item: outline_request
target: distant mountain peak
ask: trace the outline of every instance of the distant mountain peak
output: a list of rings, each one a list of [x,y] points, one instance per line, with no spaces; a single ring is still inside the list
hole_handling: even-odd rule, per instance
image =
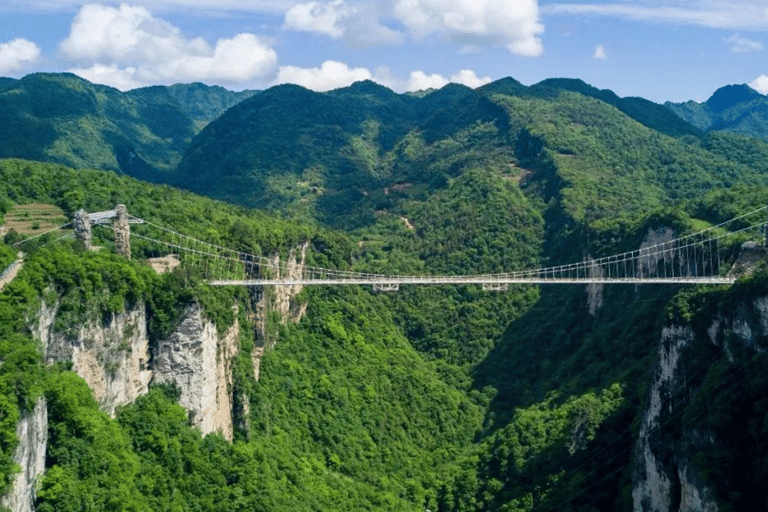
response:
[[[346,96],[367,97],[381,99],[388,101],[399,98],[399,95],[387,87],[375,82],[371,80],[362,80],[354,83],[348,86],[330,91],[330,94],[334,96]]]
[[[497,93],[506,94],[512,94],[512,95],[524,93],[527,88],[520,82],[510,77],[506,77],[482,86],[476,89],[478,92],[489,94]]]
[[[720,113],[740,103],[749,101],[762,96],[756,91],[744,83],[739,85],[728,85],[717,90],[705,103],[708,109],[713,112]]]

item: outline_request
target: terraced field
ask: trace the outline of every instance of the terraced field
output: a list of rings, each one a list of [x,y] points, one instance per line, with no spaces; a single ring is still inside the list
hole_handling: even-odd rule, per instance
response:
[[[53,204],[35,204],[17,205],[9,212],[5,216],[3,227],[3,232],[8,233],[13,230],[22,235],[31,235],[43,233],[49,231],[67,223],[68,219],[63,211]]]

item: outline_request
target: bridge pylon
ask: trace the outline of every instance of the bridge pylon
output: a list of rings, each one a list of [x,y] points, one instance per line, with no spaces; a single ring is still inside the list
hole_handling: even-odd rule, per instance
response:
[[[131,258],[130,233],[130,224],[137,223],[143,223],[143,220],[130,217],[124,204],[117,204],[114,210],[103,211],[89,214],[83,209],[78,210],[75,214],[74,221],[74,229],[76,239],[83,241],[88,250],[92,249],[91,239],[92,235],[91,229],[92,225],[101,225],[106,223],[112,219],[112,227],[114,232],[116,252],[124,256],[129,259]]]

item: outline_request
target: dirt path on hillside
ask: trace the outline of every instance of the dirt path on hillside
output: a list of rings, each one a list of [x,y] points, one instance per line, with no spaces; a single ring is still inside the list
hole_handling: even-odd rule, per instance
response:
[[[19,258],[13,263],[4,271],[4,275],[0,278],[0,290],[2,290],[6,284],[11,282],[16,276],[23,265],[23,256],[19,256]]]

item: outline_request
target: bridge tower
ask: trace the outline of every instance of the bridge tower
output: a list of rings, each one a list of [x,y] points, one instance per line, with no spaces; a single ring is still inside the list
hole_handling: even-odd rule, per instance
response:
[[[105,211],[89,214],[82,209],[78,210],[75,214],[74,223],[75,237],[79,240],[83,241],[89,251],[92,247],[91,241],[92,235],[91,230],[92,224],[104,224],[111,219],[114,233],[116,252],[130,259],[131,257],[130,234],[130,224],[144,222],[136,219],[130,219],[126,208],[124,204],[117,204],[114,210]]]
[[[117,253],[122,255],[129,259],[131,258],[130,233],[130,228],[127,210],[124,204],[117,204],[115,210],[116,214],[112,224],[114,232],[116,249]]]
[[[80,240],[85,244],[86,250],[91,250],[91,240],[92,236],[90,219],[84,209],[80,209],[75,213],[74,222],[74,232],[76,239]]]

